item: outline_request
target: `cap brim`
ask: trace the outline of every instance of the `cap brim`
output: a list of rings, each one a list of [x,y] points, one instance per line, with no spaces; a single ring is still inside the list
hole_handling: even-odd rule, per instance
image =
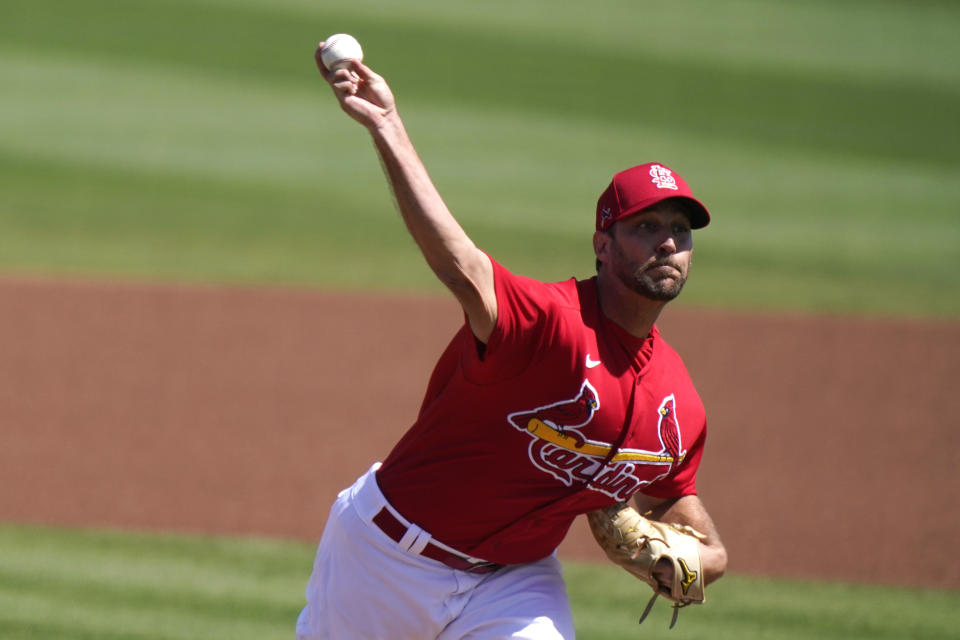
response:
[[[696,199],[689,196],[672,195],[659,198],[645,200],[639,203],[630,209],[624,212],[609,224],[643,211],[655,205],[669,200],[676,201],[682,201],[683,205],[682,208],[690,221],[692,229],[698,229],[706,227],[710,221],[710,216],[708,211],[704,205]]]
[[[691,223],[691,229],[699,229],[707,226],[710,221],[710,216],[708,211],[704,205],[694,198],[685,196],[676,196],[678,200],[683,199],[687,205],[686,211]]]

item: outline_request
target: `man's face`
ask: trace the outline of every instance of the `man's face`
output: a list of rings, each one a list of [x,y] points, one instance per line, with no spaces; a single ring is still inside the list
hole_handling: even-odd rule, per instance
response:
[[[597,255],[611,276],[617,278],[629,289],[649,299],[660,301],[670,301],[680,294],[688,275],[692,257],[692,236],[689,219],[677,203],[661,202],[648,209],[616,222],[606,232],[607,239],[599,238],[596,245]]]

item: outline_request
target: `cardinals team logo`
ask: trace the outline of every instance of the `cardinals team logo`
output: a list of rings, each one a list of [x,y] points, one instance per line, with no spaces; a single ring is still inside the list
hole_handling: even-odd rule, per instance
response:
[[[657,164],[653,164],[649,171],[652,181],[659,189],[665,189],[678,190],[678,186],[671,170]]]
[[[660,446],[659,450],[649,450],[622,448],[614,452],[614,444],[587,438],[584,431],[600,408],[600,398],[589,381],[584,380],[578,393],[574,397],[527,411],[511,413],[506,417],[512,426],[530,435],[529,456],[532,463],[568,486],[576,482],[588,483],[589,487],[622,501],[626,500],[640,488],[666,475],[685,458],[679,425],[676,418],[676,403],[673,395],[666,396],[658,408],[657,431]],[[642,472],[640,465],[654,465]]]
[[[585,379],[577,396],[571,399],[540,407],[528,412],[519,412],[508,415],[508,420],[516,427],[529,432],[542,438],[557,442],[565,442],[577,448],[583,447],[587,440],[577,428],[589,423],[600,406],[596,390]]]
[[[675,398],[672,394],[665,398],[658,409],[658,434],[662,448],[661,452],[673,462],[681,462],[686,455],[686,450],[682,450],[680,428],[676,418],[676,403]]]

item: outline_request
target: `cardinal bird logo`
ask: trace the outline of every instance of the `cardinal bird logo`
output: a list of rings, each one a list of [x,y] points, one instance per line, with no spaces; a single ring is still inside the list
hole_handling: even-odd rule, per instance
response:
[[[569,486],[576,482],[588,483],[589,488],[624,501],[639,488],[666,475],[685,458],[686,454],[682,447],[680,428],[676,417],[676,401],[672,394],[664,398],[657,409],[656,434],[659,447],[652,449],[622,448],[615,451],[613,443],[586,438],[583,431],[600,409],[600,398],[589,381],[584,380],[578,392],[574,397],[530,410],[511,413],[506,417],[513,427],[528,434],[532,439],[529,445],[529,458],[534,465]],[[646,469],[641,476],[639,469],[640,465]]]
[[[660,417],[658,425],[658,431],[660,440],[665,454],[675,461],[679,461],[682,458],[679,426],[675,417],[675,397],[672,395],[667,397],[661,405],[658,410]]]
[[[549,433],[554,438],[562,438],[579,450],[586,442],[584,437],[576,428],[588,424],[599,407],[599,401],[596,390],[585,379],[576,397],[529,411],[510,414],[507,419],[517,428],[539,434],[542,438]]]

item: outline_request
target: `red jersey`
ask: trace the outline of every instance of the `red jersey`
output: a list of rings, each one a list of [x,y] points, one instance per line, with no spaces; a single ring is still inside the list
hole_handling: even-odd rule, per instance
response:
[[[678,354],[660,336],[656,326],[646,340],[633,337],[601,314],[595,279],[546,283],[514,275],[493,261],[498,314],[495,328],[484,350],[465,323],[446,348],[432,374],[418,418],[388,456],[376,476],[385,497],[402,514],[442,542],[472,556],[503,564],[530,562],[550,554],[559,545],[576,516],[629,498],[638,491],[657,497],[676,497],[696,493],[695,477],[705,442],[706,426],[704,407]]]

